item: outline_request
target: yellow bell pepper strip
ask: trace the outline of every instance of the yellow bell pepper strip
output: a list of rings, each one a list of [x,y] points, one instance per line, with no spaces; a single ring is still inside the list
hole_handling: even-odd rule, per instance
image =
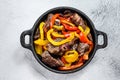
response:
[[[54,15],[53,15],[50,21],[50,28],[51,30],[54,24],[55,20],[60,14],[56,14]]]
[[[64,35],[60,34],[57,32],[52,32],[52,34],[54,37],[58,37],[62,38],[66,37]]]
[[[83,56],[79,57],[79,60],[77,61],[77,63],[71,65],[71,64],[67,63],[63,57],[63,60],[61,59],[62,62],[64,63],[64,66],[62,67],[57,68],[60,70],[64,70],[65,71],[65,70],[71,70],[77,68],[83,65],[83,62],[85,62],[83,61]],[[64,61],[64,62],[63,61]]]
[[[53,27],[58,30],[63,30],[63,28],[65,27],[61,26],[54,25]]]
[[[75,32],[75,36],[79,38],[80,37],[78,33],[77,35],[77,32]]]
[[[64,23],[74,27],[75,25],[68,21],[64,20],[60,20],[62,24],[63,23]]]
[[[90,28],[87,26],[85,30],[80,26],[78,26],[78,29],[82,32],[87,36],[90,32]]]
[[[39,27],[40,33],[40,39],[44,39],[44,34],[43,27],[45,23],[43,22],[41,22]]]
[[[35,44],[35,49],[37,54],[41,55],[42,53],[42,46],[36,45]]]
[[[35,44],[40,46],[44,46],[44,45],[48,44],[49,41],[48,40],[38,39],[34,41]]]
[[[51,37],[51,33],[53,32],[53,29],[50,29],[47,33],[47,38],[49,42],[55,46],[58,46],[71,41],[73,38],[74,40],[74,33],[69,33],[71,34],[70,37],[67,38],[63,40],[58,42],[54,41]]]
[[[84,32],[84,29],[80,26],[78,26],[78,29],[82,32]]]
[[[85,35],[87,36],[90,32],[90,28],[88,27],[87,26],[84,32]]]
[[[66,62],[71,63],[76,62],[74,61],[78,60],[78,56],[79,56],[78,52],[74,50],[70,51],[67,51],[63,57],[65,58]]]

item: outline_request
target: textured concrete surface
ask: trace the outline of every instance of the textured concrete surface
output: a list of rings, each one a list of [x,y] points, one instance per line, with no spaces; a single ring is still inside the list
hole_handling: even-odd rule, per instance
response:
[[[0,80],[119,80],[120,78],[120,31],[120,0],[73,0],[23,0],[0,0]],[[88,15],[95,25],[96,29],[107,33],[108,37],[108,44],[107,48],[101,49],[96,52],[96,54],[91,62],[88,66],[81,70],[75,73],[71,74],[58,74],[51,72],[47,70],[37,63],[37,62],[33,56],[31,51],[28,50],[21,47],[20,42],[20,34],[25,30],[32,28],[33,25],[36,20],[41,14],[50,9],[58,6],[68,6],[76,8],[82,11]],[[99,43],[103,43],[101,35],[99,38]]]

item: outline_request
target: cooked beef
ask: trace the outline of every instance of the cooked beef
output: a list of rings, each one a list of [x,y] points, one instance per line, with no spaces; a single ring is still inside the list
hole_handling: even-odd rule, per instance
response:
[[[80,56],[84,54],[85,52],[89,50],[89,45],[86,43],[79,43],[77,50],[80,54]]]
[[[57,52],[57,56],[61,56],[65,53],[61,51],[58,53]]]
[[[73,45],[74,43],[78,43],[76,42],[80,39],[76,37],[72,40],[73,41],[68,42],[68,45]]]
[[[46,33],[50,28],[50,21],[53,15],[54,14],[48,14],[47,21],[46,19],[45,24],[43,28],[45,32]]]
[[[61,26],[60,25],[60,20],[59,19],[55,19],[55,25]]]
[[[54,41],[58,42],[64,39],[62,38],[56,38]]]
[[[73,23],[78,26],[82,26],[84,30],[86,29],[86,25],[85,25],[84,21],[81,16],[80,16],[76,13],[75,12],[71,18]]]
[[[57,54],[60,50],[61,49],[57,46],[58,47],[51,45],[53,44],[48,43],[46,47],[47,47],[49,52],[52,54]]]
[[[40,37],[39,33],[40,34],[38,27],[37,29],[34,36],[34,40],[36,40]]]
[[[76,43],[78,42],[76,41],[80,40],[78,38],[74,38],[73,40],[60,46],[60,50],[64,52],[70,50],[70,47],[74,45]]]
[[[87,37],[89,38],[89,40],[93,41],[91,33],[89,33]]]
[[[63,52],[67,51],[71,48],[70,47],[67,42],[66,44],[64,44],[60,46],[60,50]]]
[[[44,51],[41,56],[42,58],[42,60],[43,62],[51,67],[56,67],[63,66],[64,65],[61,60],[53,58],[49,53],[48,51]]]
[[[72,46],[72,50],[76,50],[78,46],[78,44],[76,43]]]
[[[69,10],[65,10],[64,13],[64,17],[68,17],[67,18],[73,15],[73,13]]]

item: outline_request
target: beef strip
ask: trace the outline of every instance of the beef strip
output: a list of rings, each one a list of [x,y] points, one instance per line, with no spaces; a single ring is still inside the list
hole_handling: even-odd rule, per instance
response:
[[[64,39],[62,38],[56,38],[54,41],[58,42]]]
[[[68,43],[66,43],[60,46],[60,50],[63,52],[68,51],[70,49],[70,45],[69,47]]]
[[[42,58],[42,60],[43,62],[51,67],[55,67],[64,66],[63,62],[59,59],[54,58],[50,55],[48,51],[44,51],[41,56]]]
[[[54,46],[50,43],[48,43],[46,47],[47,47],[49,52],[51,53],[49,54],[60,56],[64,53],[62,52],[61,51],[60,46]],[[53,40],[57,42],[63,40],[62,38],[56,38],[57,39]]]
[[[70,50],[70,47],[74,45],[72,44],[78,43],[76,42],[80,39],[77,38],[74,38],[73,40],[60,46],[60,50],[64,52]]]
[[[72,50],[76,50],[78,46],[78,44],[76,43],[72,46]]]
[[[53,46],[52,44],[48,43],[46,47],[47,47],[49,52],[52,54],[57,54],[60,50],[61,49],[57,46]]]
[[[75,12],[71,18],[73,23],[78,26],[82,26],[84,30],[86,29],[86,25],[85,25],[84,21],[81,16],[80,16],[76,13]]]
[[[50,21],[53,15],[54,14],[48,14],[47,21],[46,19],[45,24],[43,28],[45,32],[46,33],[50,28]]]
[[[61,51],[56,55],[61,56],[65,53]]]
[[[68,45],[73,45],[75,43],[79,42],[79,38],[75,37],[72,41],[68,42]]]
[[[80,54],[80,56],[84,54],[85,52],[89,50],[89,45],[86,43],[79,43],[77,50]]]
[[[68,18],[69,17],[73,15],[73,13],[69,10],[65,10],[64,13],[64,17]]]
[[[34,36],[34,40],[36,40],[40,37],[40,33],[38,27],[37,29]]]
[[[87,37],[89,38],[89,40],[93,41],[91,33],[89,33]]]

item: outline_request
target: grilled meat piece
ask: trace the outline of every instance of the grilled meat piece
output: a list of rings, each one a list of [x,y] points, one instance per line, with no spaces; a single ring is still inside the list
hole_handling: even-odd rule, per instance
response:
[[[75,37],[72,41],[68,42],[68,45],[73,45],[75,43],[79,42],[79,38]]]
[[[73,23],[78,26],[82,26],[84,30],[86,29],[86,25],[85,25],[84,21],[81,16],[80,16],[76,13],[75,12],[71,18]]]
[[[59,59],[56,59],[51,56],[48,51],[44,51],[41,56],[42,58],[42,60],[43,62],[51,67],[55,67],[64,66],[63,62]]]
[[[67,42],[66,44],[64,44],[60,46],[60,50],[63,52],[67,51],[71,48],[70,47]]]
[[[47,47],[49,52],[52,54],[57,54],[60,50],[61,49],[57,46],[53,46],[52,44],[48,43],[46,47]]]
[[[89,33],[87,37],[89,38],[89,40],[93,41],[91,33]]]
[[[72,46],[76,43],[78,42],[76,41],[80,40],[78,38],[74,38],[73,40],[60,46],[60,50],[64,52],[70,50],[71,46]]]
[[[76,43],[72,46],[72,50],[76,50],[78,46],[78,44]]]
[[[38,27],[37,29],[34,36],[34,40],[36,40],[40,37],[40,33]]]
[[[68,18],[69,17],[73,15],[73,13],[69,10],[65,10],[64,13],[64,17]]]
[[[43,28],[45,32],[46,33],[50,28],[50,21],[53,15],[54,14],[48,14],[47,21],[46,19],[45,24]]]
[[[77,50],[80,54],[80,57],[82,55],[87,51],[88,51],[90,46],[86,43],[79,43]]]

